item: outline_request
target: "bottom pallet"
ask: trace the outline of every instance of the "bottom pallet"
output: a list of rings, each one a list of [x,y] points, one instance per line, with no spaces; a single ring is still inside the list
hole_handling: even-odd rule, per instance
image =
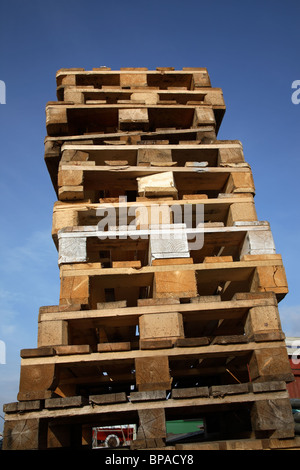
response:
[[[93,448],[93,428],[100,427],[111,430],[103,437],[100,447],[118,447],[122,449],[139,450],[151,449],[180,450],[215,449],[215,450],[249,448],[257,449],[276,448],[298,448],[299,440],[295,433],[295,426],[289,396],[284,382],[270,382],[263,383],[249,383],[218,387],[201,387],[189,389],[173,390],[170,398],[162,391],[134,392],[127,396],[124,392],[84,397],[79,396],[12,403],[5,405],[5,418],[3,450],[16,450],[66,448]],[[168,424],[180,421],[191,422],[196,421],[205,423],[195,432],[183,435],[168,429]],[[136,430],[130,439],[121,441],[116,429],[128,427],[130,423]]]

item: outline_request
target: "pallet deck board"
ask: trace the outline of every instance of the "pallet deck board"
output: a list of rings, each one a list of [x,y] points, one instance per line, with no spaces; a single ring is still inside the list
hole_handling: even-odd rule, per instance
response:
[[[91,405],[86,405],[79,408],[70,408],[50,410],[46,410],[27,412],[22,413],[22,416],[12,413],[6,414],[5,419],[8,421],[15,421],[27,419],[39,419],[46,418],[50,419],[61,418],[65,418],[75,416],[98,415],[120,413],[136,412],[145,409],[145,403],[141,402],[113,404],[108,403],[104,406],[95,404]],[[163,408],[167,411],[171,409],[189,407],[197,409],[197,407],[205,408],[208,407],[214,407],[220,405],[227,405],[243,403],[252,403],[260,401],[283,399],[288,398],[288,393],[284,391],[258,394],[248,393],[222,397],[196,398],[169,399],[164,402]],[[146,409],[161,409],[163,404],[159,401],[147,401]]]

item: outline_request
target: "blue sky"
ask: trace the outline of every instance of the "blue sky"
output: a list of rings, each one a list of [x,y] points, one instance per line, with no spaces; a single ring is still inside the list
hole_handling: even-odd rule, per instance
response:
[[[46,102],[56,100],[55,72],[62,67],[83,67],[87,70],[104,65],[117,70],[121,67],[147,67],[152,70],[159,66],[186,67],[207,67],[213,86],[222,87],[227,109],[219,134],[219,139],[238,139],[243,143],[246,160],[252,167],[256,188],[256,206],[259,220],[269,220],[277,251],[283,256],[290,292],[280,305],[282,326],[287,336],[300,336],[300,290],[298,285],[299,195],[299,177],[300,165],[299,142],[300,105],[294,105],[291,100],[293,80],[300,80],[300,67],[297,50],[300,38],[299,25],[300,4],[297,0],[233,1],[170,0],[145,2],[139,1],[54,0],[47,2],[36,0],[11,0],[0,2],[0,79],[6,83],[6,105],[0,105],[0,191],[2,202],[0,208],[0,340],[6,344],[6,364],[0,364],[0,415],[3,403],[16,401],[19,381],[20,349],[36,347],[38,310],[41,305],[57,305],[59,294],[59,275],[56,250],[51,238],[52,209],[56,198],[44,163],[45,109]],[[4,422],[0,418],[0,431]]]

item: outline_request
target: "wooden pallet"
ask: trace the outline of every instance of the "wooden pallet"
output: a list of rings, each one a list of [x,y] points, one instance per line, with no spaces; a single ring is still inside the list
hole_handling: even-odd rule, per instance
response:
[[[106,67],[86,71],[82,68],[76,69],[60,69],[56,74],[57,87],[69,85],[76,86],[81,86],[92,85],[98,88],[111,87],[113,86],[118,88],[122,87],[126,88],[131,87],[150,87],[153,89],[168,89],[168,87],[191,90],[204,87],[211,87],[210,79],[206,68],[185,68],[180,71],[169,68],[159,68],[156,70],[149,70],[146,68],[133,68],[121,69],[118,71],[112,71]]]
[[[147,106],[137,105],[127,105],[123,104],[111,105],[98,104],[94,105],[74,104],[74,105],[63,102],[49,102],[46,107],[46,128],[49,136],[57,136],[84,134],[101,132],[106,133],[121,131],[122,132],[133,131],[154,131],[157,129],[180,129],[201,128],[201,126],[211,126],[216,127],[215,115],[212,105],[207,104],[199,106],[191,105],[187,106],[179,105],[170,105],[166,106],[156,105]]]
[[[220,142],[213,144],[204,144],[199,141],[194,143],[175,145],[127,145],[125,140],[117,140],[117,145],[112,141],[107,141],[106,145],[96,145],[93,138],[88,145],[79,141],[76,145],[66,138],[66,142],[47,138],[45,142],[45,160],[55,189],[57,192],[57,174],[60,161],[68,164],[76,162],[91,165],[91,162],[97,166],[114,166],[119,163],[123,162],[122,166],[126,165],[133,166],[154,166],[153,162],[161,166],[164,162],[173,167],[175,165],[181,167],[186,166],[195,167],[195,170],[205,164],[209,167],[214,167],[249,168],[249,165],[245,162],[241,145],[237,142]],[[134,136],[139,139],[143,136]],[[128,139],[128,133],[124,136]]]
[[[4,449],[38,449],[91,446],[91,426],[135,423],[137,427],[136,439],[126,448],[182,450],[205,449],[266,449],[299,447],[286,384],[293,381],[277,304],[289,292],[281,256],[276,253],[269,223],[258,221],[254,202],[255,188],[251,170],[239,141],[217,141],[217,134],[225,112],[222,89],[212,88],[206,68],[187,69],[157,68],[154,72],[143,68],[114,71],[103,67],[89,71],[78,69],[61,69],[56,76],[58,101],[46,104],[45,162],[58,199],[53,208],[52,236],[58,249],[61,290],[58,305],[41,307],[39,314],[37,348],[22,349],[18,401],[5,405]],[[167,433],[167,421],[197,417],[205,421],[205,435],[189,444]],[[180,239],[155,239],[153,229],[169,228],[182,228]],[[114,223],[109,219],[109,236],[103,224],[107,210],[112,210],[116,218]],[[176,216],[188,210],[193,227]],[[201,245],[193,245],[191,234],[203,236]],[[166,211],[155,218],[162,205]]]
[[[168,450],[166,427],[166,421],[183,418],[183,408],[185,417],[204,417],[207,423],[219,417],[219,439],[229,439],[221,444],[220,441],[199,442],[195,444],[176,444],[175,449],[179,450],[237,448],[259,448],[262,444],[261,438],[267,439],[265,443],[266,447],[299,447],[299,442],[294,437],[294,423],[292,418],[290,401],[283,382],[268,382],[255,385],[250,383],[231,385],[221,391],[217,387],[190,389],[187,397],[184,389],[178,390],[176,396],[167,399],[161,394],[150,392],[134,392],[128,396],[121,393],[106,395],[92,395],[87,398],[81,397],[49,398],[44,401],[36,400],[27,402],[27,406],[22,406],[18,403],[7,404],[5,408],[4,449],[39,449],[71,445],[71,428],[76,428],[76,423],[82,423],[101,426],[131,422],[138,424],[137,440],[132,442],[131,449],[151,447],[157,447],[157,442],[153,439],[159,439],[158,444]],[[77,425],[78,445],[82,444],[82,427]],[[231,419],[231,437],[228,436],[228,419]],[[236,439],[242,433],[249,438],[246,440]],[[236,413],[240,416],[239,423],[233,421]],[[255,442],[248,440],[256,436]],[[39,425],[43,421],[43,428]]]

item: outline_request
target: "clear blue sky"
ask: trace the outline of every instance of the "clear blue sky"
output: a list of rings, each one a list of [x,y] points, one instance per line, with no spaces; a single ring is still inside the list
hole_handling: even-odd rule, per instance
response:
[[[300,79],[299,52],[300,34],[299,23],[300,5],[297,0],[239,1],[164,0],[140,1],[53,0],[49,2],[38,0],[10,0],[0,5],[0,79],[6,83],[6,105],[0,105],[1,160],[0,183],[1,205],[0,256],[0,339],[6,343],[6,364],[0,364],[0,415],[3,403],[16,401],[19,381],[20,349],[36,347],[38,311],[40,306],[57,304],[59,295],[59,276],[56,251],[51,238],[52,211],[55,195],[44,163],[45,111],[46,102],[56,100],[55,72],[62,67],[83,67],[88,70],[103,65],[116,69],[143,66],[154,70],[157,66],[190,67],[207,67],[213,86],[222,87],[227,109],[219,134],[219,139],[238,139],[242,141],[246,160],[252,167],[256,188],[256,206],[259,219],[270,221],[278,254],[282,254],[288,279],[290,292],[280,305],[281,320],[286,336],[300,336],[300,290],[298,285],[299,197],[299,175],[300,171],[299,140],[300,105],[291,104],[292,82]],[[4,422],[0,418],[0,431]]]

